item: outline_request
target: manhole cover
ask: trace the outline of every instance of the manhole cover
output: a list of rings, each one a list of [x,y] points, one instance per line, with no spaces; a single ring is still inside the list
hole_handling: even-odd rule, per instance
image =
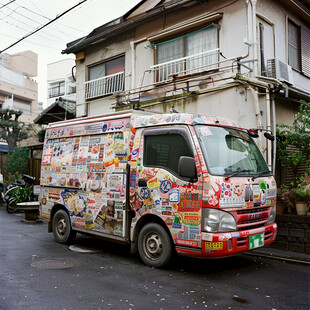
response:
[[[73,267],[75,264],[74,262],[66,260],[58,259],[54,259],[50,260],[43,260],[32,262],[31,265],[33,267],[41,269],[64,269]]]
[[[72,251],[82,253],[96,253],[101,251],[98,249],[88,247],[72,245],[68,248]]]

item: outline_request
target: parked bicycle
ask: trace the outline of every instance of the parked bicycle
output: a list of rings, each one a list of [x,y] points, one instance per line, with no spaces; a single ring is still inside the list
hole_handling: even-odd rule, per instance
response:
[[[17,211],[18,207],[17,202],[21,202],[25,201],[22,199],[28,200],[29,197],[24,197],[27,196],[33,196],[33,187],[35,179],[36,178],[31,176],[23,174],[21,178],[13,182],[12,184],[8,185],[5,192],[2,192],[2,196],[3,200],[6,205],[6,209],[8,213],[13,213]]]

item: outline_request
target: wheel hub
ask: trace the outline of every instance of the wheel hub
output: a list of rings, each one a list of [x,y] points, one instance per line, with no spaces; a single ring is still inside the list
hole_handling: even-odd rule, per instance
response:
[[[145,251],[149,258],[158,258],[162,253],[162,249],[163,247],[161,239],[159,235],[154,233],[150,233],[145,240]]]
[[[58,224],[57,228],[58,232],[60,235],[64,235],[66,231],[66,221],[64,219],[60,219],[58,222]]]

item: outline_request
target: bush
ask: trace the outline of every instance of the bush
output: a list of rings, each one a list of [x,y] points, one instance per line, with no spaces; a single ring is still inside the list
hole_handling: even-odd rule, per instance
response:
[[[310,155],[310,102],[302,101],[301,102],[298,115],[292,126],[284,125],[279,125],[277,129],[277,153],[281,161],[282,167],[289,166],[292,170],[294,175],[293,178],[293,184],[290,185],[295,189],[300,181],[298,174],[298,166],[306,164],[306,171],[309,171],[310,158],[309,153]],[[288,151],[289,147],[294,147],[292,155]]]
[[[22,174],[29,174],[29,164],[28,160],[29,156],[29,149],[24,147],[22,148],[15,148],[15,150],[14,151],[7,154],[4,169],[4,183],[5,187],[9,184],[11,184],[14,180],[19,179]]]

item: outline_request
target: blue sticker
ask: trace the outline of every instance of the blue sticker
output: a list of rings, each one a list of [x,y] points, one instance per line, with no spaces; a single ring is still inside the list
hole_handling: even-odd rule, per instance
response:
[[[139,152],[139,148],[137,148],[133,150],[132,153],[132,158],[133,158],[137,156]]]
[[[104,124],[102,128],[102,131],[105,132],[106,132],[108,128],[107,124]]]
[[[180,194],[179,189],[172,189],[169,193],[169,202],[172,203],[178,203],[180,199]]]
[[[159,186],[161,192],[165,194],[169,192],[171,188],[171,186],[172,186],[170,181],[166,179],[162,181],[161,180],[160,186],[160,188]]]

